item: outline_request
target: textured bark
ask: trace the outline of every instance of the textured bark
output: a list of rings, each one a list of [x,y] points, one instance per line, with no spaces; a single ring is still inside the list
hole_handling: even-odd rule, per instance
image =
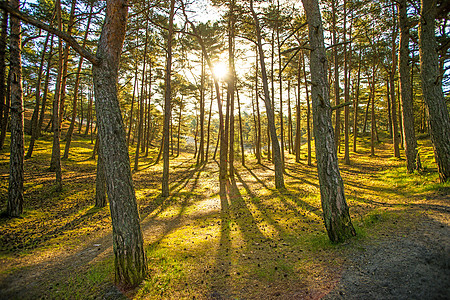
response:
[[[349,85],[348,83],[349,79],[349,75],[348,71],[349,67],[349,58],[347,50],[347,2],[348,1],[344,0],[344,28],[343,32],[344,62],[344,103],[349,102]],[[349,144],[349,115],[350,111],[349,105],[346,105],[344,109],[344,162],[346,165],[350,165]],[[351,48],[349,52],[351,53]]]
[[[208,160],[209,153],[210,139],[210,129],[212,113],[213,97],[213,84],[211,84],[211,100],[210,104],[208,120],[207,131],[206,151],[205,156],[205,162],[209,161]]]
[[[301,105],[300,101],[301,91],[301,70],[302,72],[301,64],[302,60],[301,59],[303,53],[299,53],[298,61],[297,76],[297,88],[296,109],[296,125],[295,146],[295,150],[296,162],[300,162],[301,146]]]
[[[282,63],[281,50],[280,31],[279,33],[280,29],[277,25],[277,40],[279,71],[278,76],[279,84],[279,88],[280,96],[279,94],[280,109],[279,113],[280,123],[280,133],[281,153],[282,169],[284,170],[285,153],[284,150],[285,148],[284,129],[283,104],[283,89],[282,82],[283,84],[282,71]],[[279,9],[279,0],[278,2],[278,11]]]
[[[135,97],[138,79],[138,60],[136,60],[135,71],[134,79],[133,92],[132,96],[131,103],[130,113],[128,130],[127,137],[127,146],[131,145],[130,144],[130,141],[131,133],[133,125],[133,117],[134,107]]]
[[[23,120],[22,76],[21,55],[21,25],[19,19],[12,16],[10,22],[11,31],[10,34],[10,67],[11,103],[10,107],[11,115],[11,121],[10,126],[11,132],[10,155],[10,168],[8,194],[7,211],[8,216],[13,217],[19,217],[23,210],[23,192],[24,170],[23,164],[24,156],[24,143]],[[19,8],[19,0],[10,0],[11,6],[17,9]]]
[[[417,166],[416,160],[418,152],[417,151],[417,142],[415,134],[412,89],[410,78],[409,57],[409,39],[410,39],[407,15],[407,4],[406,0],[400,0],[398,3],[398,10],[400,33],[399,56],[399,60],[400,92],[402,108],[403,138],[405,142],[405,150],[407,165],[407,172],[412,173],[416,170]]]
[[[255,67],[255,91],[256,113],[257,111],[255,125],[256,148],[255,155],[256,153],[257,163],[261,165],[261,122],[259,104],[259,99],[258,78],[259,74],[258,61],[258,50],[256,46],[255,60],[256,58]],[[255,118],[255,114],[253,114],[254,116],[254,120]]]
[[[96,109],[101,151],[104,162],[104,171],[106,176],[107,190],[110,206],[113,230],[113,248],[115,256],[115,278],[117,283],[123,286],[137,286],[145,276],[147,269],[142,235],[139,222],[139,217],[133,183],[132,181],[129,157],[125,134],[124,126],[120,110],[117,86],[119,61],[126,30],[128,4],[126,0],[106,0],[106,15],[96,55],[100,63],[93,66],[93,76],[96,101]]]
[[[419,42],[420,64],[420,72],[422,83],[423,97],[428,109],[429,117],[428,121],[430,130],[430,134],[433,144],[435,157],[441,182],[447,182],[450,178],[450,119],[442,88],[442,75],[439,70],[439,62],[437,52],[437,45],[435,33],[436,0],[421,0],[421,18],[419,24]]]
[[[264,98],[266,110],[271,137],[273,149],[273,159],[275,170],[275,185],[277,189],[281,189],[285,187],[284,183],[283,168],[283,164],[280,150],[280,146],[276,132],[275,124],[275,120],[273,108],[272,104],[270,102],[270,95],[268,85],[268,80],[265,65],[263,48],[262,50],[261,32],[259,20],[253,7],[253,0],[250,0],[250,5],[253,18],[255,23],[257,38],[258,49],[261,67],[262,80],[264,93]]]
[[[337,47],[338,41],[337,35],[336,12],[337,8],[336,7],[336,0],[332,0],[332,36],[333,48],[334,70],[334,88],[335,104],[336,106],[340,104],[340,98],[339,75],[339,70],[338,49],[338,45]],[[340,134],[341,128],[340,119],[341,115],[340,109],[336,109],[335,112],[335,144],[337,151],[340,143]]]
[[[359,57],[358,71],[357,76],[357,80],[354,105],[354,109],[353,130],[353,152],[357,152],[357,145],[358,125],[358,114],[359,98],[360,94],[359,92],[361,75],[362,55],[362,50],[360,50]]]
[[[5,10],[2,13],[1,31],[0,36],[0,132],[0,149],[3,149],[4,142],[6,135],[7,125],[9,110],[9,103],[7,103],[6,94],[6,86],[5,82],[6,76],[6,57],[7,35],[8,14]]]
[[[293,143],[293,137],[292,118],[291,101],[290,96],[291,82],[289,79],[288,84],[288,97],[287,101],[288,105],[288,149],[290,155],[294,150]]]
[[[173,25],[175,0],[171,0],[170,5],[169,26],[168,30],[167,47],[166,76],[165,74],[165,90],[164,113],[163,136],[163,165],[162,188],[162,197],[169,197],[169,134],[170,134],[169,130],[171,114],[171,93],[172,95],[171,86],[172,53],[173,27]]]
[[[1,130],[0,141],[0,149],[3,149],[4,143],[6,137],[6,133],[8,125],[9,120],[8,119],[10,108],[11,96],[10,98],[11,92],[11,77],[12,75],[10,71],[8,74],[6,89],[5,104],[4,117],[1,124],[2,132]]]
[[[106,206],[107,202],[106,189],[106,179],[104,170],[104,166],[103,157],[101,151],[101,147],[99,147],[100,151],[98,156],[96,174],[96,186],[95,203],[95,207],[101,208]]]
[[[242,166],[245,166],[245,154],[243,136],[242,120],[241,113],[241,106],[240,101],[239,94],[236,88],[237,87],[235,87],[238,104],[238,108],[239,124],[239,134],[240,138],[241,156],[241,160]]]
[[[204,56],[202,52],[201,54],[201,67],[200,90],[200,104],[199,102],[200,108],[200,138],[199,155],[197,159],[197,164],[202,164],[205,160],[204,146],[205,140],[204,126],[205,114],[205,75]],[[181,105],[180,107],[180,117],[181,115]],[[181,123],[181,117],[179,123],[180,125]]]
[[[329,85],[327,79],[327,62],[324,44],[323,30],[319,6],[317,0],[302,0],[307,17],[311,55],[310,59],[312,88],[311,93],[313,109],[313,115],[315,142],[318,172],[323,213],[325,225],[329,237],[332,242],[340,242],[356,234],[351,222],[349,211],[345,198],[343,181],[340,174],[331,121],[331,110],[329,98]]]
[[[305,53],[302,53],[302,59],[303,71],[305,86],[307,105],[307,117],[306,115],[307,123],[307,157],[308,155],[307,162],[308,166],[312,166],[312,159],[311,154],[312,156],[311,137],[311,126],[310,122],[311,118],[311,109],[309,93],[307,81],[306,68],[305,58],[304,60]]]
[[[61,157],[60,148],[60,118],[59,114],[60,103],[62,78],[63,66],[63,40],[60,38],[58,38],[58,67],[54,99],[53,102],[53,140],[52,153],[50,165],[50,171],[55,172],[55,176],[56,184],[57,189],[61,189],[62,185]],[[56,0],[56,5],[58,29],[62,31],[61,6],[60,0]]]
[[[400,141],[399,140],[400,135],[399,134],[398,121],[397,108],[397,104],[395,92],[395,85],[394,76],[396,72],[397,60],[397,53],[396,49],[397,43],[396,38],[397,40],[398,28],[396,22],[394,22],[393,34],[391,46],[392,48],[392,66],[389,75],[390,96],[391,100],[392,124],[392,131],[394,151],[394,156],[400,159],[400,154],[399,145]],[[393,5],[393,12],[395,17],[395,5]]]
[[[235,68],[234,64],[235,46],[235,27],[234,4],[235,6],[234,0],[231,0],[229,6],[230,4],[229,13],[229,35],[228,39],[229,45],[229,77],[227,91],[229,94],[230,103],[229,134],[229,152],[228,157],[229,169],[228,173],[230,177],[234,177],[234,138],[235,130],[234,113],[235,91]]]

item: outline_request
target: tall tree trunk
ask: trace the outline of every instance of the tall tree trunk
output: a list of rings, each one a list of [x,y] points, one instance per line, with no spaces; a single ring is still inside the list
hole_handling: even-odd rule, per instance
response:
[[[436,0],[421,0],[421,16],[419,24],[419,42],[420,64],[420,72],[422,83],[423,96],[428,109],[429,116],[428,120],[431,139],[433,143],[435,158],[438,168],[439,177],[441,182],[447,182],[450,178],[450,119],[442,88],[442,79],[439,70],[439,63],[438,56],[436,51],[437,47],[435,32]]]
[[[173,26],[174,12],[175,0],[171,0],[170,5],[169,24],[167,42],[167,50],[166,73],[165,77],[164,110],[163,139],[163,165],[162,188],[162,197],[169,197],[169,129],[171,114],[171,99],[172,95],[171,86],[172,55]]]
[[[83,88],[81,84],[79,89],[80,91],[80,100],[79,98],[80,104],[80,110],[79,119],[78,134],[80,134],[82,129],[83,121],[84,117],[83,100]]]
[[[386,79],[386,96],[387,100],[388,118],[388,127],[389,137],[392,138],[393,123],[392,122],[392,105],[391,100],[390,89],[389,76],[387,76]]]
[[[113,230],[113,248],[115,255],[115,274],[116,282],[123,286],[137,286],[145,276],[147,268],[142,235],[139,222],[139,216],[131,173],[129,157],[124,127],[119,104],[117,88],[119,61],[126,30],[128,4],[127,0],[107,0],[106,13],[104,24],[98,45],[96,57],[101,61],[92,68],[96,101],[96,111],[98,126],[98,132],[101,142],[101,152],[103,157]]]
[[[50,171],[55,172],[56,181],[56,185],[57,189],[62,189],[62,175],[61,164],[60,141],[60,120],[59,115],[60,111],[59,109],[60,103],[63,66],[63,40],[58,37],[58,75],[57,75],[55,92],[53,104],[53,141],[51,161],[50,167]],[[56,5],[58,28],[62,32],[61,5],[60,0],[56,0]]]
[[[358,125],[358,116],[359,96],[360,87],[359,89],[361,76],[362,55],[362,50],[360,50],[359,57],[358,67],[357,80],[355,96],[354,107],[353,131],[353,152],[357,153],[357,145]]]
[[[5,101],[5,105],[4,114],[1,125],[1,129],[2,129],[0,137],[0,149],[3,149],[4,143],[6,137],[6,133],[8,126],[8,122],[9,122],[8,118],[10,109],[11,95],[11,79],[12,73],[10,72],[8,73],[6,89]]]
[[[297,91],[296,112],[296,127],[295,144],[295,148],[296,162],[298,163],[300,162],[301,146],[301,104],[300,100],[301,92],[301,69],[302,71],[301,64],[302,60],[301,60],[303,53],[299,53],[298,61],[297,80]]]
[[[139,98],[139,121],[137,139],[137,144],[135,154],[134,171],[137,171],[139,167],[139,156],[141,151],[143,140],[143,133],[144,111],[144,96],[145,80],[146,62],[148,45],[148,30],[146,30],[144,49],[143,65],[141,81],[141,90]],[[148,29],[148,18],[147,20],[146,28]]]
[[[229,19],[229,35],[228,39],[229,45],[229,77],[227,91],[229,94],[230,103],[229,134],[229,152],[228,156],[229,160],[229,169],[228,173],[230,177],[234,177],[234,144],[235,136],[234,138],[235,130],[234,113],[235,91],[235,68],[234,64],[235,46],[235,27],[234,4],[235,6],[234,0],[231,0],[229,6],[230,4]]]
[[[21,25],[18,18],[11,16],[10,25],[10,68],[11,102],[11,121],[10,126],[11,132],[10,155],[10,166],[7,209],[8,216],[13,217],[19,217],[23,211],[23,194],[24,172],[23,159],[24,161],[24,140],[23,117],[22,75],[21,56]],[[10,5],[17,10],[19,9],[19,0],[10,0]]]
[[[344,23],[343,40],[344,46],[343,44],[344,50],[344,103],[349,102],[349,75],[348,71],[349,67],[349,59],[347,51],[347,2],[348,1],[344,0]],[[346,165],[350,165],[349,142],[349,118],[350,110],[349,105],[346,105],[344,109],[344,162]],[[351,53],[351,43],[349,52]],[[350,40],[351,42],[351,37]]]
[[[207,140],[206,145],[205,162],[209,161],[208,160],[209,153],[210,139],[210,129],[212,112],[213,98],[213,84],[211,84],[211,100],[210,104],[208,121],[207,130]]]
[[[45,40],[43,49],[41,55],[41,57],[36,84],[35,99],[35,105],[32,116],[31,121],[30,132],[31,134],[30,141],[27,153],[25,157],[26,159],[31,158],[34,147],[35,141],[37,138],[37,134],[38,118],[40,103],[40,99],[42,75],[45,62],[45,55],[47,48],[50,35],[48,32]]]
[[[279,74],[278,74],[280,94],[279,96],[280,106],[280,116],[279,114],[280,120],[280,131],[281,153],[282,167],[284,171],[285,154],[284,151],[285,147],[284,130],[284,126],[283,105],[283,91],[282,84],[283,80],[282,75],[282,62],[281,49],[280,32],[279,34],[280,29],[277,24],[277,41],[279,70]],[[279,0],[278,2],[278,11],[279,9]]]
[[[395,83],[394,76],[396,72],[397,62],[397,51],[396,49],[397,45],[397,41],[398,27],[396,21],[395,23],[396,17],[395,10],[395,6],[393,3],[392,7],[394,16],[394,24],[392,41],[391,45],[392,49],[392,66],[389,75],[390,96],[391,100],[392,122],[392,130],[394,151],[394,155],[396,158],[400,158],[399,141],[399,132],[398,123],[397,108],[397,104],[395,92]]]
[[[180,144],[181,126],[182,117],[183,101],[183,95],[181,95],[180,105],[179,112],[178,121],[177,138],[177,154],[176,156],[178,157],[180,153]]]
[[[305,59],[304,58],[305,54],[306,53],[302,52],[302,61],[304,78],[306,95],[307,105],[307,117],[306,115],[307,123],[307,157],[308,155],[307,162],[308,166],[312,165],[312,157],[311,134],[311,126],[310,122],[311,118],[311,107],[310,103],[308,86],[307,82],[306,67]]]
[[[204,131],[205,109],[205,76],[204,55],[202,51],[201,56],[201,68],[200,89],[200,104],[199,102],[200,108],[200,140],[199,155],[197,159],[197,164],[201,164],[205,161],[204,150],[205,136]],[[181,111],[181,106],[180,109]]]
[[[134,106],[136,90],[137,89],[138,77],[138,61],[136,58],[135,73],[134,78],[133,93],[131,103],[130,113],[129,122],[128,132],[127,137],[127,144],[129,147],[130,143],[131,131],[132,131]]]
[[[241,106],[240,102],[239,93],[235,87],[236,94],[238,103],[238,107],[239,125],[240,142],[241,152],[241,160],[242,166],[245,166],[245,154],[244,149],[243,134],[242,123],[241,110]]]
[[[343,181],[340,174],[333,133],[329,95],[329,87],[327,79],[327,62],[324,43],[322,22],[319,7],[317,0],[302,0],[305,11],[308,24],[308,28],[311,51],[311,70],[313,114],[316,154],[322,206],[325,225],[329,237],[332,242],[340,242],[356,234],[351,222],[349,211],[345,198]]]
[[[264,98],[266,109],[267,116],[270,129],[271,137],[273,148],[273,159],[275,170],[275,185],[278,190],[284,188],[283,164],[281,156],[280,147],[276,133],[274,113],[272,106],[270,102],[270,95],[268,85],[268,80],[265,65],[263,48],[262,50],[261,32],[259,20],[255,11],[253,7],[253,0],[250,0],[250,5],[252,14],[255,24],[256,29],[257,39],[261,68],[262,79],[264,94]]]
[[[257,111],[255,125],[256,148],[255,155],[256,153],[257,163],[261,165],[261,121],[259,105],[259,100],[258,79],[259,74],[258,61],[258,50],[256,46],[255,57],[256,61],[255,62],[255,91],[256,113]],[[254,117],[255,119],[255,113],[254,115],[253,113]]]
[[[336,0],[332,0],[332,38],[333,48],[334,70],[334,86],[335,104],[336,106],[340,104],[340,97],[339,76],[339,71],[338,48],[337,28],[336,13]],[[335,144],[337,151],[340,144],[340,130],[341,132],[340,125],[340,109],[335,109]]]
[[[6,75],[6,58],[7,36],[8,14],[6,11],[2,11],[1,31],[0,36],[0,128],[2,132],[0,135],[2,137],[7,135],[3,133],[3,129],[2,125],[4,121],[4,117],[7,121],[7,114],[5,115],[6,110],[7,112],[6,101],[6,87],[5,83]],[[3,149],[4,138],[0,140],[0,149]]]
[[[290,155],[293,151],[292,134],[292,119],[291,106],[290,93],[290,89],[291,83],[289,79],[288,82],[288,97],[287,101],[288,105],[288,150]]]
[[[151,100],[152,72],[152,61],[150,57],[149,66],[149,73],[147,77],[148,80],[147,85],[148,90],[146,94],[147,94],[148,103],[147,106],[147,116],[148,128],[147,133],[145,138],[146,150],[145,155],[147,158],[150,146],[151,138],[152,122],[151,124],[152,119],[151,108]]]
[[[375,142],[376,129],[375,112],[375,104],[374,106],[375,98],[375,92],[376,94],[375,87],[375,80],[376,76],[375,76],[377,68],[374,64],[373,69],[373,75],[372,82],[370,90],[371,95],[370,93],[369,99],[371,99],[371,156],[374,156],[375,154],[374,146]]]

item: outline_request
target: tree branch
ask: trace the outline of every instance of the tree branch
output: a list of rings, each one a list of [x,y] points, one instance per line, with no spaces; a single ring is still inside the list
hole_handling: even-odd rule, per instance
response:
[[[73,37],[66,33],[61,31],[40,21],[35,19],[32,17],[17,10],[9,5],[4,1],[0,1],[0,8],[9,13],[13,16],[27,23],[37,27],[55,35],[62,39],[69,45],[79,54],[95,65],[98,65],[100,61],[95,55],[86,49],[79,45],[77,41]]]

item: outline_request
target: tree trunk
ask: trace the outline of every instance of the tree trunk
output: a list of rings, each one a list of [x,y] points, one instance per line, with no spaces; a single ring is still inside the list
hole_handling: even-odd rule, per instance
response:
[[[300,162],[301,146],[301,104],[300,100],[301,90],[301,69],[302,71],[301,64],[302,60],[301,60],[303,53],[299,53],[298,61],[297,80],[297,85],[296,118],[296,127],[295,144],[295,148],[296,162],[298,163]]]
[[[132,132],[134,106],[136,90],[137,89],[138,75],[138,62],[136,58],[135,74],[134,77],[133,93],[131,103],[130,113],[129,122],[128,132],[127,137],[127,146],[131,145],[130,144],[131,130]]]
[[[292,118],[292,112],[291,107],[290,90],[291,82],[289,79],[288,84],[288,97],[287,101],[288,105],[288,149],[290,154],[293,153],[294,149],[293,144],[293,137]]]
[[[56,182],[56,186],[59,191],[62,187],[62,175],[61,164],[60,141],[60,121],[59,114],[60,112],[59,107],[60,103],[63,66],[63,40],[60,38],[58,38],[58,73],[56,81],[55,93],[54,97],[53,106],[53,140],[52,153],[50,167],[50,171],[55,172]],[[58,29],[62,32],[61,5],[60,0],[56,0],[56,6],[58,25]]]
[[[204,153],[204,149],[205,137],[204,131],[205,109],[205,76],[204,55],[202,51],[201,56],[201,75],[200,82],[201,80],[200,87],[200,104],[199,102],[200,108],[200,140],[199,155],[197,159],[197,164],[199,164],[203,163],[205,159]],[[180,106],[180,110],[181,112],[181,108]]]
[[[344,46],[343,44],[344,50],[344,103],[349,102],[349,75],[348,71],[349,67],[349,59],[347,51],[347,2],[348,1],[344,0],[344,25],[343,40]],[[349,115],[350,111],[349,105],[346,105],[344,109],[344,162],[346,165],[350,165],[349,142]],[[351,54],[351,49],[349,51]],[[351,42],[351,37],[350,40]],[[350,46],[351,47],[351,43]]]
[[[169,133],[169,129],[171,114],[171,99],[172,95],[171,86],[172,53],[173,27],[174,12],[175,0],[171,0],[170,5],[169,26],[168,30],[167,47],[166,75],[165,78],[165,91],[164,95],[165,99],[164,106],[164,113],[163,136],[163,165],[162,188],[162,197],[169,197]]]
[[[270,127],[270,131],[273,148],[273,159],[275,170],[275,185],[277,189],[283,189],[284,187],[283,164],[281,156],[280,147],[276,133],[274,113],[272,106],[270,102],[270,97],[268,85],[268,80],[264,60],[264,53],[262,48],[261,33],[260,25],[259,20],[253,8],[253,0],[250,0],[250,5],[252,14],[255,24],[256,29],[257,39],[261,68],[262,79],[264,94],[264,98],[269,127]]]
[[[279,32],[280,30],[277,25],[277,38],[278,52],[279,74],[278,74],[280,94],[279,96],[280,106],[279,116],[280,120],[280,135],[281,149],[281,153],[282,169],[284,170],[285,153],[284,148],[285,150],[284,130],[284,126],[283,105],[283,93],[282,84],[283,80],[282,75],[282,67],[281,46]],[[278,5],[279,7],[279,3],[278,1]]]
[[[210,128],[212,111],[213,99],[213,85],[211,85],[211,99],[209,113],[207,129],[207,140],[206,145],[205,162],[209,161],[208,160],[209,153],[210,137]]]
[[[151,121],[152,117],[151,110],[151,96],[152,76],[152,61],[150,57],[149,66],[149,73],[147,77],[148,80],[147,85],[148,90],[146,94],[147,96],[148,101],[147,108],[147,116],[148,128],[147,133],[145,139],[146,149],[145,155],[147,158],[149,150],[151,139],[151,133],[152,125]]]
[[[444,96],[442,88],[442,79],[439,70],[439,65],[438,56],[436,51],[437,47],[435,32],[436,0],[428,0],[430,1],[421,0],[421,18],[419,24],[419,42],[420,64],[420,71],[422,83],[423,96],[428,109],[429,116],[428,120],[431,139],[433,143],[435,158],[438,168],[439,177],[441,182],[447,182],[450,178],[450,120],[449,113]]]
[[[327,62],[324,44],[322,22],[319,7],[317,0],[302,0],[306,15],[309,30],[309,38],[311,50],[311,70],[313,113],[314,129],[317,163],[323,213],[325,225],[329,237],[332,242],[340,242],[356,234],[351,222],[349,211],[345,198],[343,181],[340,174],[334,140],[333,131],[331,120],[331,109],[329,99],[329,87],[327,79]]]
[[[6,75],[6,58],[7,36],[8,14],[6,11],[2,11],[1,34],[0,32],[0,129],[3,131],[3,129],[1,126],[5,117],[6,120],[8,116],[3,113],[7,110],[6,103],[6,87],[5,83]],[[0,150],[3,146],[3,139],[0,142]],[[3,136],[3,132],[2,133],[0,136]]]
[[[10,109],[11,95],[11,77],[12,75],[10,71],[8,74],[7,80],[5,100],[5,106],[4,115],[1,126],[2,129],[0,139],[0,149],[3,149],[4,143],[6,137],[6,133],[8,126],[8,118]]]
[[[230,8],[229,15],[229,34],[228,38],[229,48],[229,77],[227,91],[229,94],[230,103],[229,132],[229,152],[228,156],[229,160],[229,169],[228,173],[230,177],[234,177],[234,141],[235,127],[234,116],[235,88],[235,71],[234,67],[235,43],[235,27],[234,4],[235,6],[234,0],[229,1]]]
[[[115,255],[115,278],[117,283],[123,286],[137,286],[145,276],[147,269],[142,235],[139,222],[139,216],[131,173],[128,151],[124,127],[119,104],[117,88],[119,61],[126,30],[128,4],[127,0],[107,0],[106,13],[104,24],[98,45],[96,57],[101,61],[92,68],[96,100],[96,108],[99,137],[101,141],[101,152],[103,156],[109,202],[110,206],[113,230],[113,248]]]
[[[83,89],[81,84],[80,86],[80,100],[79,98],[80,104],[80,114],[79,119],[78,134],[80,134],[82,129],[83,121],[84,117],[83,102]]]
[[[333,48],[334,70],[334,86],[335,104],[336,106],[340,104],[340,97],[339,76],[339,71],[338,48],[338,41],[336,29],[337,28],[336,19],[336,0],[332,0],[332,36]],[[335,144],[337,151],[340,143],[340,130],[341,132],[340,125],[340,109],[335,109]]]
[[[241,106],[240,102],[239,93],[235,87],[237,97],[238,105],[239,126],[240,141],[241,153],[241,160],[242,166],[245,166],[245,154],[244,149],[243,134],[242,123],[241,110]]]
[[[306,95],[307,105],[307,117],[306,115],[307,123],[307,157],[308,155],[307,162],[308,166],[312,165],[312,157],[311,134],[311,126],[310,122],[311,118],[311,108],[310,103],[308,86],[307,82],[306,67],[305,59],[304,58],[305,54],[303,51],[302,56],[302,61],[304,78]]]
[[[359,97],[360,83],[361,75],[362,55],[362,50],[360,50],[358,67],[357,80],[355,96],[354,109],[353,130],[353,152],[357,153],[357,145],[358,125],[358,115]]]
[[[178,121],[177,138],[177,157],[179,156],[180,152],[180,144],[181,126],[182,116],[183,100],[183,96],[182,94],[181,99],[179,111]]]
[[[394,155],[396,158],[400,158],[399,141],[399,131],[398,124],[397,107],[397,103],[395,93],[395,85],[394,76],[396,72],[397,60],[397,54],[396,47],[397,43],[396,39],[397,39],[398,28],[396,22],[394,21],[393,35],[391,44],[392,50],[392,65],[391,70],[389,74],[390,96],[391,100],[392,122],[392,130],[394,151]],[[395,17],[395,4],[392,5],[394,15]],[[394,16],[394,20],[396,19]]]
[[[374,156],[375,154],[374,146],[375,142],[376,127],[375,122],[375,104],[374,106],[375,98],[375,80],[376,76],[375,76],[377,68],[376,66],[373,66],[373,75],[372,82],[370,90],[371,93],[369,97],[369,101],[371,101],[371,156]]]
[[[99,151],[98,156],[96,174],[96,182],[95,207],[101,208],[106,206],[107,202],[106,189],[106,180],[105,176],[104,167],[103,157],[101,151]],[[101,147],[98,148],[101,149]]]
[[[255,65],[255,92],[256,112],[257,112],[256,116],[257,120],[256,119],[255,123],[256,151],[255,152],[258,164],[261,164],[261,125],[259,105],[259,100],[258,79],[259,72],[258,63],[258,50],[256,46]],[[255,119],[255,113],[254,115],[253,113],[254,117]]]
[[[10,25],[10,70],[11,100],[10,110],[11,112],[11,121],[10,126],[11,132],[10,155],[10,168],[8,194],[7,211],[7,215],[11,217],[19,217],[23,211],[23,197],[24,167],[23,163],[24,157],[23,103],[22,92],[22,77],[21,54],[21,25],[18,18],[11,16]],[[16,9],[19,9],[19,0],[10,0],[10,5]]]

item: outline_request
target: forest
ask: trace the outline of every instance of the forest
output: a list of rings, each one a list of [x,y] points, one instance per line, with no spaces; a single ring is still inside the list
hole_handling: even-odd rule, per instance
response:
[[[0,299],[446,299],[450,293],[450,11],[450,2],[443,0],[268,0],[163,0],[12,0],[0,2]]]

